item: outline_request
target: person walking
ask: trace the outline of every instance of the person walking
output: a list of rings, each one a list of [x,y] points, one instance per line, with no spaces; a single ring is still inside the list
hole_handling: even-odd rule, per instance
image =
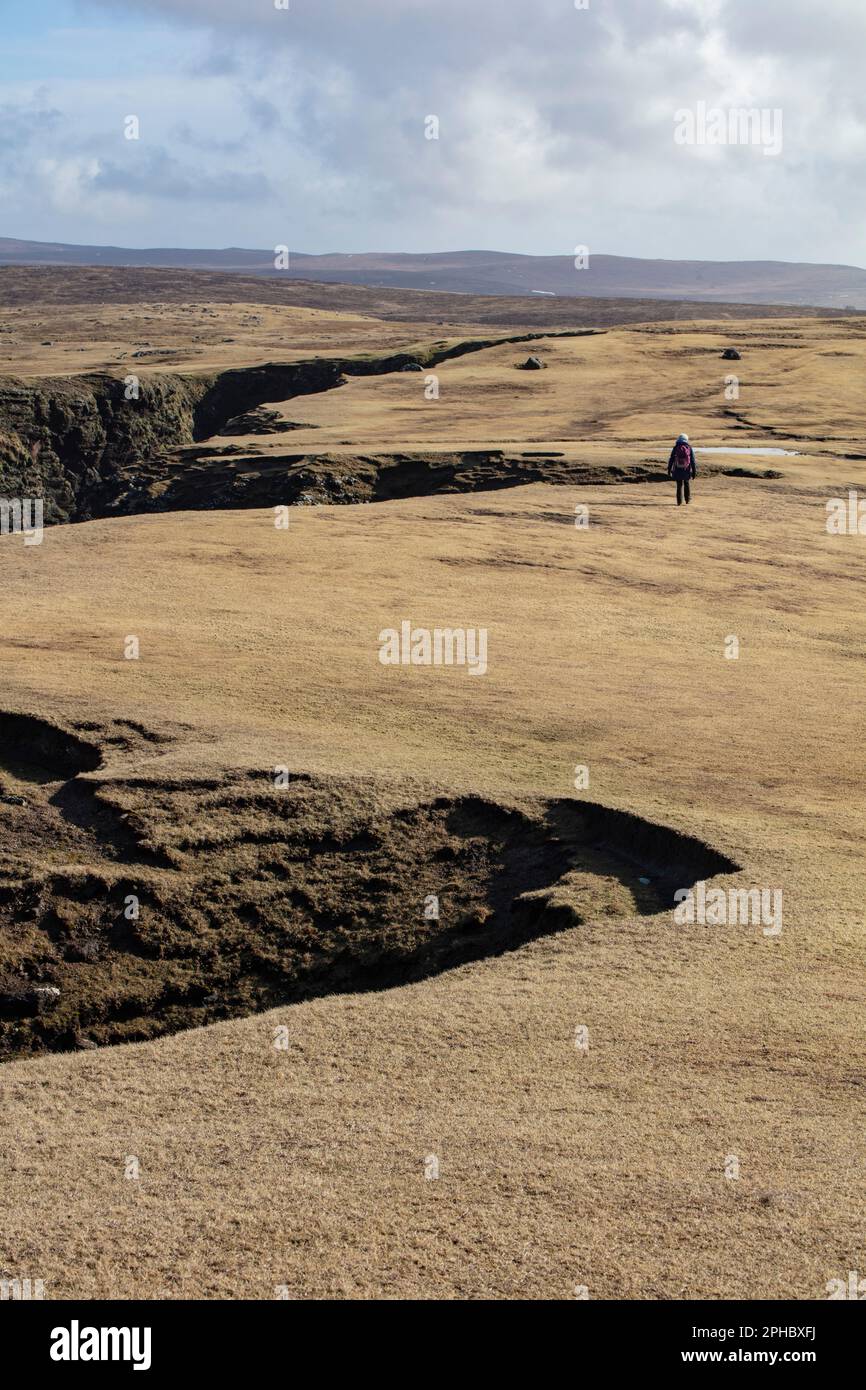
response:
[[[695,478],[696,474],[695,452],[690,444],[687,434],[681,433],[674,445],[668,462],[668,475],[676,481],[677,490],[676,494],[677,506],[681,505],[684,499],[687,505],[690,501],[690,480]]]

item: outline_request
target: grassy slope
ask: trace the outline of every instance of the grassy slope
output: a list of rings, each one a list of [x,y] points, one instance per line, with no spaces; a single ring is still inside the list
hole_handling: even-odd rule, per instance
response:
[[[548,339],[527,345],[504,345],[444,362],[434,369],[439,381],[439,399],[426,399],[427,372],[353,378],[338,391],[286,402],[282,414],[311,428],[271,439],[251,438],[247,443],[264,452],[352,450],[376,452],[492,446],[530,449],[546,446],[587,461],[665,460],[665,449],[683,426],[697,444],[775,443],[801,449],[813,444],[863,452],[864,411],[861,386],[866,370],[866,322],[856,319],[810,322],[794,317],[769,324],[751,320],[732,328],[716,319],[677,324],[614,328],[596,336]],[[516,370],[531,352],[547,364],[544,372]],[[724,383],[734,373],[739,381],[739,400],[727,400]],[[733,343],[742,351],[742,361],[722,361],[722,350]],[[244,444],[237,435],[223,443]]]
[[[49,1296],[269,1296],[282,1283],[295,1295],[566,1297],[581,1283],[596,1297],[822,1297],[826,1280],[862,1266],[866,1227],[862,1203],[863,829],[862,754],[863,538],[826,536],[823,501],[844,483],[866,488],[864,465],[817,446],[775,482],[703,476],[691,509],[677,511],[665,486],[530,489],[343,508],[300,509],[281,533],[266,512],[173,514],[55,529],[30,550],[5,537],[0,622],[5,707],[82,719],[130,718],[175,737],[141,755],[139,767],[180,776],[281,765],[505,794],[570,795],[573,764],[589,763],[592,797],[700,835],[745,866],[736,883],[784,889],[785,930],[778,940],[747,927],[675,927],[666,915],[580,928],[395,992],[323,999],[143,1045],[4,1066],[2,1269],[45,1279]],[[862,439],[848,380],[852,358],[821,358],[826,376],[787,374],[788,394],[776,394],[768,355],[761,426],[836,437],[835,453],[853,453]],[[418,623],[488,626],[490,673],[384,669],[376,660],[376,633],[406,617]],[[693,388],[661,375],[664,419],[626,429],[669,438]],[[618,415],[643,369],[640,359],[611,376],[601,408]],[[142,660],[122,661],[122,640],[131,631],[142,638]],[[508,431],[510,396],[503,394],[491,433]],[[440,1181],[424,1181],[423,1157],[440,1155]],[[591,506],[589,530],[572,526],[575,503]],[[590,1026],[589,1054],[574,1049],[575,1025]],[[127,1154],[141,1158],[139,1182],[122,1177]],[[289,1051],[273,1050],[275,1024],[288,1025]],[[742,641],[739,661],[722,656],[729,633]],[[729,1154],[740,1157],[740,1181],[724,1179]]]

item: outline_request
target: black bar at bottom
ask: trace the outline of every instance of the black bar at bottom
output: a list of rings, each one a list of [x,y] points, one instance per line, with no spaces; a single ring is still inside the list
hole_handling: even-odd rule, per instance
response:
[[[533,1357],[565,1356],[576,1374],[592,1363],[610,1372],[678,1369],[698,1375],[705,1366],[764,1366],[769,1372],[792,1365],[820,1370],[823,1377],[859,1364],[864,1325],[862,1315],[835,1302],[660,1302],[480,1303],[382,1302],[80,1302],[12,1300],[0,1304],[4,1359],[20,1375],[31,1371],[62,1381],[131,1374],[137,1380],[187,1373],[233,1375],[265,1372],[294,1380],[317,1365],[333,1373],[335,1354],[344,1356],[354,1372],[377,1369],[391,1377],[454,1373],[461,1361],[495,1363],[520,1351]]]

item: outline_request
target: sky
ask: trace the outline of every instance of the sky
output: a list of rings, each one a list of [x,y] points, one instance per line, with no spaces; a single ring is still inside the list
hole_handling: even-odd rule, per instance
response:
[[[596,253],[690,259],[781,259],[866,265],[866,81],[866,0],[447,0],[0,0],[0,235],[49,241],[132,246],[289,248],[303,252],[499,250],[568,256],[578,244]],[[763,110],[769,137],[762,143],[710,143],[698,117],[701,102],[707,111]],[[769,150],[770,122],[782,138]]]

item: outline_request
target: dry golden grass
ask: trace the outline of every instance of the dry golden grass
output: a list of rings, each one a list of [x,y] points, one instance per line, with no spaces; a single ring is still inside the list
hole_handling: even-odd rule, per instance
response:
[[[863,537],[826,535],[824,501],[850,485],[866,489],[862,442],[853,385],[862,347],[836,325],[800,326],[801,348],[758,349],[758,327],[741,371],[760,371],[737,409],[785,442],[809,438],[807,457],[781,460],[778,481],[699,476],[691,508],[676,509],[668,486],[546,487],[293,512],[288,531],[275,530],[271,512],[177,513],[53,529],[38,548],[2,538],[3,706],[70,722],[132,720],[170,739],[135,755],[138,772],[178,779],[282,765],[332,776],[376,774],[405,787],[508,796],[572,796],[575,764],[589,765],[591,798],[698,836],[743,867],[721,883],[783,890],[784,932],[773,938],[750,926],[675,926],[669,913],[595,922],[397,990],[320,999],[133,1046],[7,1063],[0,1072],[4,1112],[1,1271],[45,1280],[48,1297],[256,1297],[426,1297],[569,1298],[580,1284],[595,1298],[823,1298],[827,1279],[864,1266],[863,909]],[[574,450],[649,448],[683,426],[702,443],[730,439],[710,390],[728,364],[685,352],[710,336],[695,339],[622,332],[573,344],[586,373],[568,418],[572,347],[548,347],[549,372],[523,376],[473,358],[441,369],[461,409],[438,402],[435,431],[474,438],[566,437]],[[400,450],[427,429],[414,409],[398,420],[406,377],[363,382],[289,407],[329,411],[324,428]],[[489,673],[381,666],[376,635],[408,618],[416,624],[488,628]],[[122,659],[127,634],[141,638],[140,661]],[[574,1048],[576,1026],[589,1027],[589,1052]],[[575,505],[589,505],[590,527],[574,527]],[[439,1156],[439,1180],[424,1180],[428,1154]],[[139,1180],[124,1179],[127,1155],[141,1160]],[[739,1157],[740,1180],[725,1179],[727,1156]],[[741,641],[739,660],[724,659],[730,633]],[[273,1047],[276,1026],[286,1025],[287,1051]],[[502,394],[472,397],[501,378]]]
[[[796,319],[730,324],[715,320],[613,328],[592,336],[542,339],[532,344],[508,344],[445,361],[436,368],[439,398],[427,399],[428,372],[352,378],[339,390],[289,401],[282,408],[283,417],[312,426],[265,442],[257,435],[247,442],[264,452],[353,450],[367,453],[484,447],[552,449],[583,460],[628,463],[638,458],[666,462],[666,449],[682,427],[699,445],[764,444],[826,452],[847,446],[861,452],[866,410],[861,384],[866,374],[866,318],[811,321]],[[547,364],[544,372],[517,370],[531,352]],[[739,399],[727,399],[725,382],[734,373],[739,381]],[[742,351],[742,361],[723,361],[721,352],[732,344]],[[243,444],[235,434],[225,443]]]
[[[0,373],[28,379],[47,375],[62,376],[98,371],[145,376],[154,371],[211,371],[270,360],[284,361],[318,355],[335,355],[402,347],[414,331],[404,323],[389,324],[352,312],[331,313],[323,309],[241,302],[225,304],[191,300],[186,303],[125,303],[35,304],[3,307],[0,311]]]

